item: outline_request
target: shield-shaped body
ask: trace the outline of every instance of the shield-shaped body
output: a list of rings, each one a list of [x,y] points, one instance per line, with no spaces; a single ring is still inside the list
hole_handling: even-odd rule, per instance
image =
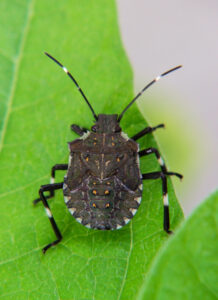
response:
[[[87,132],[81,138],[69,143],[70,152],[70,156],[67,174],[65,177],[63,189],[66,204],[72,215],[82,224],[90,228],[104,230],[111,230],[120,228],[130,221],[138,209],[141,200],[142,192],[142,181],[139,168],[138,149],[138,144],[129,138],[122,131],[114,132],[113,122],[117,123],[117,115],[99,115],[99,123],[103,124],[98,132]]]

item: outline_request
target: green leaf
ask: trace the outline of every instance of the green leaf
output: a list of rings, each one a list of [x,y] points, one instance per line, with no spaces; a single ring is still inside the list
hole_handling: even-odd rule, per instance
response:
[[[218,292],[217,283],[217,255],[218,249],[217,245],[218,231],[217,232],[218,224],[218,190],[208,198],[183,224],[174,237],[161,250],[152,268],[148,277],[145,281],[139,294],[136,300],[145,299],[159,300],[164,299],[180,299],[184,300],[189,299],[202,299],[207,300],[217,299]]]
[[[1,184],[0,189],[0,299],[131,299],[141,285],[153,258],[161,246],[168,238],[162,228],[163,210],[161,186],[160,180],[144,182],[143,202],[132,222],[120,230],[109,232],[95,231],[78,224],[71,216],[65,205],[62,192],[58,191],[54,199],[49,200],[52,212],[64,238],[62,242],[43,255],[41,251],[42,247],[54,240],[55,236],[42,206],[33,207],[32,200],[37,198],[40,185],[48,183],[51,167],[57,163],[65,163],[69,160],[67,142],[77,138],[70,130],[71,123],[90,128],[93,123],[93,116],[76,88],[63,71],[43,54],[44,50],[51,53],[69,69],[78,81],[97,113],[120,113],[133,97],[132,71],[123,49],[118,30],[115,2],[106,0],[96,1],[57,1],[31,0],[9,1],[3,0],[1,4],[0,15],[1,25],[1,57],[3,69],[0,93],[5,95],[0,103],[4,108],[1,112],[2,128],[0,151]],[[130,136],[144,128],[147,124],[134,104],[125,115],[121,123],[123,130]],[[181,209],[177,201],[170,180],[169,182],[169,197],[171,205],[170,209],[172,229],[176,227],[183,217]],[[141,166],[143,172],[153,172],[160,168],[153,155],[142,159]],[[152,135],[140,140],[141,149],[156,145]],[[62,182],[64,173],[60,171],[56,182]],[[7,58],[12,61],[7,67]]]

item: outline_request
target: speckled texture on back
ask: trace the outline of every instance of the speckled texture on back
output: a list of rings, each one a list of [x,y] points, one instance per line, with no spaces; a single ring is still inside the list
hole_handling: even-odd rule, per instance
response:
[[[81,138],[69,143],[70,155],[68,170],[64,180],[63,190],[66,204],[72,215],[82,224],[90,228],[104,230],[117,229],[128,223],[132,218],[136,212],[140,204],[142,193],[142,182],[139,168],[138,149],[138,144],[121,132],[115,133],[101,133],[89,132],[84,134]]]

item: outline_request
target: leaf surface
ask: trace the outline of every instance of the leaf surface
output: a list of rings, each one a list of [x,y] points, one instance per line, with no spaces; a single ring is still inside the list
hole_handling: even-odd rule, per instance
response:
[[[218,248],[217,244],[218,232],[218,190],[208,198],[185,222],[178,231],[174,238],[169,241],[161,250],[151,269],[150,273],[139,294],[136,300],[145,299],[159,300],[172,299],[201,299],[208,300],[217,299],[218,292],[217,283],[217,269],[218,265],[217,256]]]
[[[56,163],[68,163],[68,142],[78,137],[69,130],[72,123],[88,128],[93,124],[93,116],[76,88],[63,71],[43,54],[45,50],[61,61],[74,75],[97,113],[120,113],[133,97],[132,71],[123,49],[118,30],[115,2],[106,0],[96,1],[52,1],[35,0],[10,2],[5,0],[0,11],[0,19],[5,21],[2,31],[5,38],[2,49],[11,49],[10,56],[15,58],[10,72],[3,72],[4,80],[0,89],[7,96],[2,98],[1,126],[0,159],[1,178],[0,195],[0,299],[131,299],[141,285],[153,258],[161,246],[168,238],[162,229],[163,215],[161,184],[160,180],[144,182],[143,202],[132,222],[120,230],[108,232],[90,230],[77,223],[71,216],[64,203],[62,191],[58,191],[54,199],[49,200],[51,209],[64,238],[58,246],[51,249],[44,256],[41,251],[42,247],[54,240],[55,236],[42,206],[33,207],[32,200],[37,198],[40,185],[49,183],[50,168]],[[121,123],[123,129],[130,137],[147,125],[135,105],[125,115]],[[170,209],[172,228],[176,227],[183,217],[181,209],[177,201],[170,180],[169,182],[169,197],[171,205]],[[154,155],[142,159],[141,164],[142,172],[150,172],[160,170]],[[157,145],[151,135],[140,140],[141,149]],[[62,182],[64,173],[60,171],[56,182]],[[7,62],[7,57],[1,56],[2,61]]]

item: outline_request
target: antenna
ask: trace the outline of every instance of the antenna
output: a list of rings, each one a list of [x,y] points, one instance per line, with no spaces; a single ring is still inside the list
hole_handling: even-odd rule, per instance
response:
[[[166,75],[167,75],[172,72],[182,67],[182,65],[180,65],[167,71],[158,76],[154,79],[141,90],[135,97],[127,106],[122,112],[119,116],[118,118],[118,122],[120,122],[124,114],[131,105],[143,94],[145,90],[146,90],[152,85],[160,79],[160,78],[165,76]]]
[[[93,115],[96,121],[98,120],[98,119],[94,111],[94,110],[88,100],[80,87],[77,82],[71,74],[67,69],[66,67],[65,67],[57,60],[49,54],[46,51],[45,54],[46,55],[61,67],[64,71],[71,79],[77,87],[79,91],[85,100],[89,107],[92,112]]]

